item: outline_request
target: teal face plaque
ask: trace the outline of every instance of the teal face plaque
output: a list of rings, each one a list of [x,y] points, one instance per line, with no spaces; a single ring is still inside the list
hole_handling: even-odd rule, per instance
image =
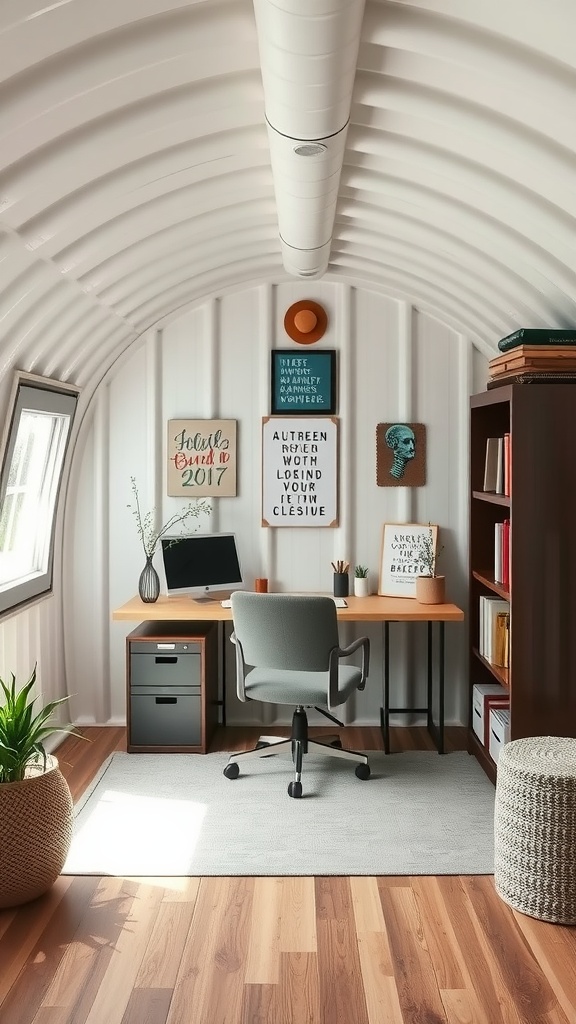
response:
[[[336,413],[336,350],[324,350],[311,352],[291,349],[272,350],[271,357],[271,415],[303,414],[310,415],[316,414],[327,415]]]

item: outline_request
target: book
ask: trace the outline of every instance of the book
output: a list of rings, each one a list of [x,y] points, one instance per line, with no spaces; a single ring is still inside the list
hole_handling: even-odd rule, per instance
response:
[[[511,384],[546,383],[572,383],[576,382],[576,374],[567,371],[562,373],[544,372],[530,372],[503,374],[487,382],[487,389],[491,389]]]
[[[484,475],[483,490],[487,492],[495,492],[498,478],[499,450],[499,437],[491,437],[486,440],[485,470]]]
[[[501,611],[496,613],[494,625],[493,652],[493,656],[492,660],[495,665],[507,668],[509,663],[509,612],[505,611]]]
[[[503,523],[496,522],[495,527],[494,564],[494,578],[496,582],[503,584]]]
[[[510,519],[505,519],[502,524],[502,556],[501,560],[502,564],[502,585],[509,590],[510,584]]]
[[[489,373],[491,378],[495,378],[511,372],[535,371],[542,372],[574,372],[576,368],[576,343],[572,346],[556,346],[522,345],[503,353],[489,361]]]
[[[494,662],[495,630],[496,615],[500,612],[509,612],[510,606],[509,601],[491,595],[489,596],[484,595],[480,597],[480,625],[479,652],[488,662]]]
[[[576,345],[576,329],[534,329],[522,328],[503,338],[498,343],[498,348],[502,353],[523,344],[534,345],[565,345],[569,346]]]
[[[507,496],[511,496],[511,438],[510,433],[504,433],[504,494]]]
[[[498,494],[504,494],[504,438],[499,436],[497,447],[497,462],[496,481],[495,492]]]

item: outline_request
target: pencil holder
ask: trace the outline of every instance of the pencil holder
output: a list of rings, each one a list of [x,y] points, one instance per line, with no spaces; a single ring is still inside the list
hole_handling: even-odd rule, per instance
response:
[[[336,597],[349,597],[349,574],[344,572],[338,573],[339,572],[333,574],[333,595]]]

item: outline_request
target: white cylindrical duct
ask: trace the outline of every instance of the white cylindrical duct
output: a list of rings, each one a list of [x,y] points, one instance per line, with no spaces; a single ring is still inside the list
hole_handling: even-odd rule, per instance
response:
[[[276,202],[285,270],[297,276],[319,276],[327,268],[349,117],[365,0],[324,0],[311,11],[309,0],[254,0]]]
[[[286,271],[295,276],[305,278],[319,278],[327,271],[330,253],[330,239],[325,245],[315,249],[296,249],[287,244],[281,237],[280,239],[283,262]]]

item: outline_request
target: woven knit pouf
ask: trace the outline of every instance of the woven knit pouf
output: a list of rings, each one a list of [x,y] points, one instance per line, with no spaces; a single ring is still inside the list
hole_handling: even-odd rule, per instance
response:
[[[533,737],[511,741],[503,746],[498,759],[495,810],[495,887],[501,898],[514,909],[538,919],[568,925],[576,924],[576,739],[557,737]]]

